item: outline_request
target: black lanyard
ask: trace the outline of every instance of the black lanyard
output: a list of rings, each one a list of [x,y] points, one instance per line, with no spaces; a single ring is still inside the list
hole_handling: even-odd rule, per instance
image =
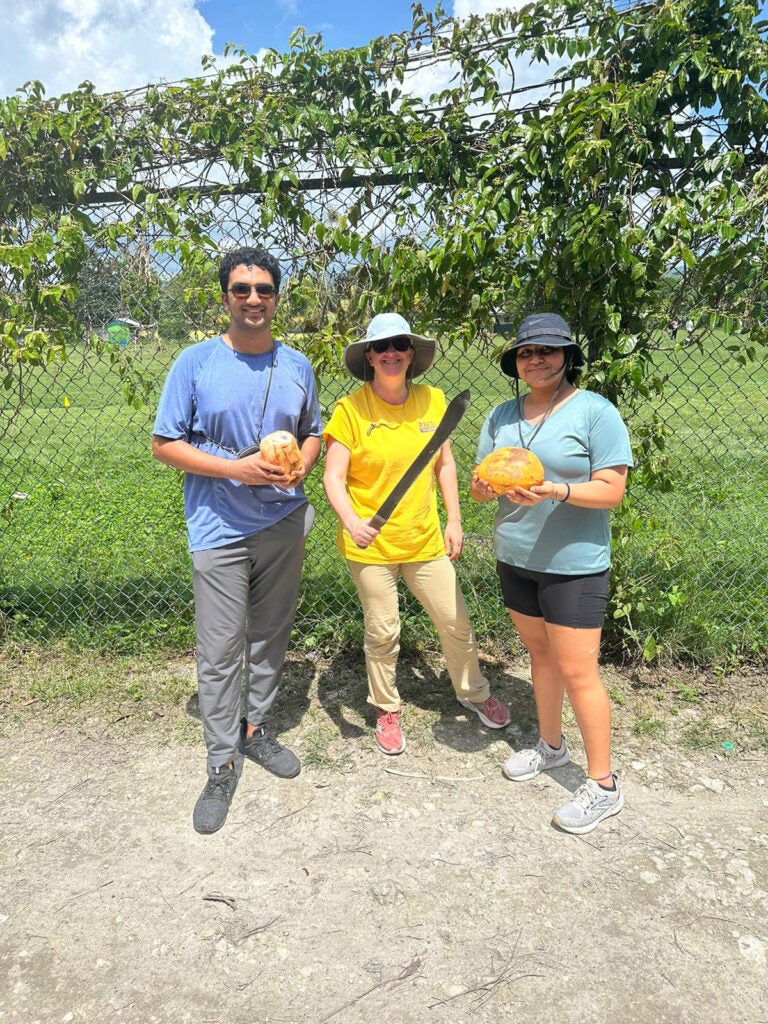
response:
[[[260,420],[255,443],[244,448],[238,451],[210,437],[200,430],[194,432],[209,442],[226,451],[238,458],[242,458],[259,452],[261,437],[267,405],[271,389],[275,360],[275,347],[273,342],[271,350],[271,355],[268,382],[263,403]]]

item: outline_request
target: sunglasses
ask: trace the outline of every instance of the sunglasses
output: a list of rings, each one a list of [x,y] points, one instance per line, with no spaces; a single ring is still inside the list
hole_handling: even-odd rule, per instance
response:
[[[537,346],[535,347],[524,347],[516,350],[516,358],[526,360],[535,356],[548,357],[562,350],[558,347],[550,346]]]
[[[265,298],[271,298],[275,296],[276,290],[272,285],[266,284],[262,284],[250,285],[244,282],[238,282],[229,287],[229,291],[235,298],[246,298],[250,297],[251,291],[255,290],[257,296]]]
[[[392,346],[396,352],[405,352],[412,348],[410,338],[398,337],[396,338],[378,339],[371,342],[368,349],[378,354],[382,354],[388,351],[389,347]]]

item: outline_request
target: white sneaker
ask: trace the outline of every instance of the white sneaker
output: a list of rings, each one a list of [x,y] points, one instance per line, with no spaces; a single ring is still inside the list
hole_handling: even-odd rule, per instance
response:
[[[570,756],[564,736],[559,749],[553,749],[543,738],[539,739],[536,748],[519,751],[507,760],[502,767],[502,771],[505,777],[513,781],[526,781],[532,779],[543,771],[563,766],[570,762]]]
[[[604,789],[594,780],[590,778],[573,794],[572,799],[557,811],[552,820],[552,824],[566,832],[579,835],[591,832],[601,820],[621,812],[624,802],[615,774],[613,780],[616,788],[612,791]]]

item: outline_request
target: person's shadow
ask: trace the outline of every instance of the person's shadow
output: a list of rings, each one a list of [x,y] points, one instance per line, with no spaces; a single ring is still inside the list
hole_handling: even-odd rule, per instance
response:
[[[336,727],[341,737],[345,739],[353,739],[363,737],[370,730],[359,724],[358,718],[368,719],[372,720],[373,711],[367,700],[368,689],[366,669],[362,650],[351,653],[338,652],[324,665],[317,678],[317,695],[319,703]]]
[[[509,730],[515,727],[515,733],[536,734],[536,712],[529,683],[509,674],[503,665],[483,665],[483,672],[489,680],[492,693],[510,707],[513,722],[506,729],[496,730],[485,727],[476,714],[458,704],[452,684],[444,668],[436,669],[429,659],[417,650],[404,647],[398,659],[396,679],[399,692],[405,704],[424,711],[437,712],[439,716],[431,728],[436,743],[465,753],[481,750],[501,738],[510,739]],[[332,658],[319,674],[317,682],[318,701],[335,725],[343,739],[360,738],[374,727],[374,710],[367,700],[368,692],[366,668],[362,650],[350,653],[341,653]],[[361,726],[360,718],[367,724]]]
[[[437,712],[439,716],[431,727],[436,745],[448,747],[460,753],[481,752],[500,740],[510,745],[508,757],[520,750],[535,747],[539,737],[537,712],[530,681],[510,670],[508,662],[482,659],[482,670],[489,683],[491,693],[509,707],[511,722],[506,728],[498,730],[485,727],[476,714],[460,705],[445,669],[438,669],[420,652],[404,647],[398,659],[396,681],[401,697],[406,704],[424,711]],[[344,739],[360,739],[370,732],[375,725],[373,708],[367,701],[368,691],[365,661],[361,648],[349,653],[339,653],[324,664],[317,677],[317,699]],[[584,771],[577,761],[545,773],[571,794],[585,781]]]
[[[512,744],[522,735],[537,733],[535,704],[529,682],[511,673],[505,663],[493,662],[482,659],[481,664],[483,674],[489,683],[491,694],[508,707],[511,718],[510,724],[502,729],[493,729],[486,726],[475,713],[459,704],[447,674],[443,672],[440,678],[441,694],[439,705],[442,715],[432,728],[436,742],[462,753],[469,753],[483,750],[500,740]]]
[[[368,689],[366,667],[362,649],[351,653],[341,653],[332,658],[318,676],[318,701],[337,727],[341,737],[349,739],[363,736],[373,728],[375,713],[372,705],[368,703]],[[453,691],[443,672],[439,677],[427,659],[418,652],[403,647],[397,660],[396,683],[404,704],[434,711],[442,699],[446,684],[452,695]],[[366,721],[365,727],[359,724],[360,717]]]

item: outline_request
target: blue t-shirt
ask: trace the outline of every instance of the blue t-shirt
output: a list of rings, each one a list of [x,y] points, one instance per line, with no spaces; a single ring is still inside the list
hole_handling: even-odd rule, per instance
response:
[[[152,433],[163,438],[184,440],[203,451],[225,458],[236,458],[236,452],[258,442],[260,438],[276,430],[290,431],[301,444],[309,436],[321,436],[322,424],[314,374],[306,356],[275,341],[273,351],[255,355],[233,351],[220,336],[184,348],[171,367],[161,394]],[[301,484],[287,491],[273,485],[249,486],[232,480],[187,473],[184,480],[184,499],[190,552],[215,548],[243,539],[278,522],[307,501]]]
[[[615,406],[600,395],[587,391],[577,391],[569,400],[549,415],[531,443],[530,439],[537,427],[520,420],[517,400],[511,400],[494,408],[483,425],[477,451],[478,462],[493,450],[504,446],[529,447],[543,464],[546,480],[572,484],[588,481],[594,471],[614,466],[633,466],[631,447],[627,430]],[[605,571],[610,565],[610,523],[608,510],[580,508],[570,504],[547,500],[530,507],[518,506],[502,495],[498,501],[494,538],[497,559],[513,566],[562,575],[583,575]]]

